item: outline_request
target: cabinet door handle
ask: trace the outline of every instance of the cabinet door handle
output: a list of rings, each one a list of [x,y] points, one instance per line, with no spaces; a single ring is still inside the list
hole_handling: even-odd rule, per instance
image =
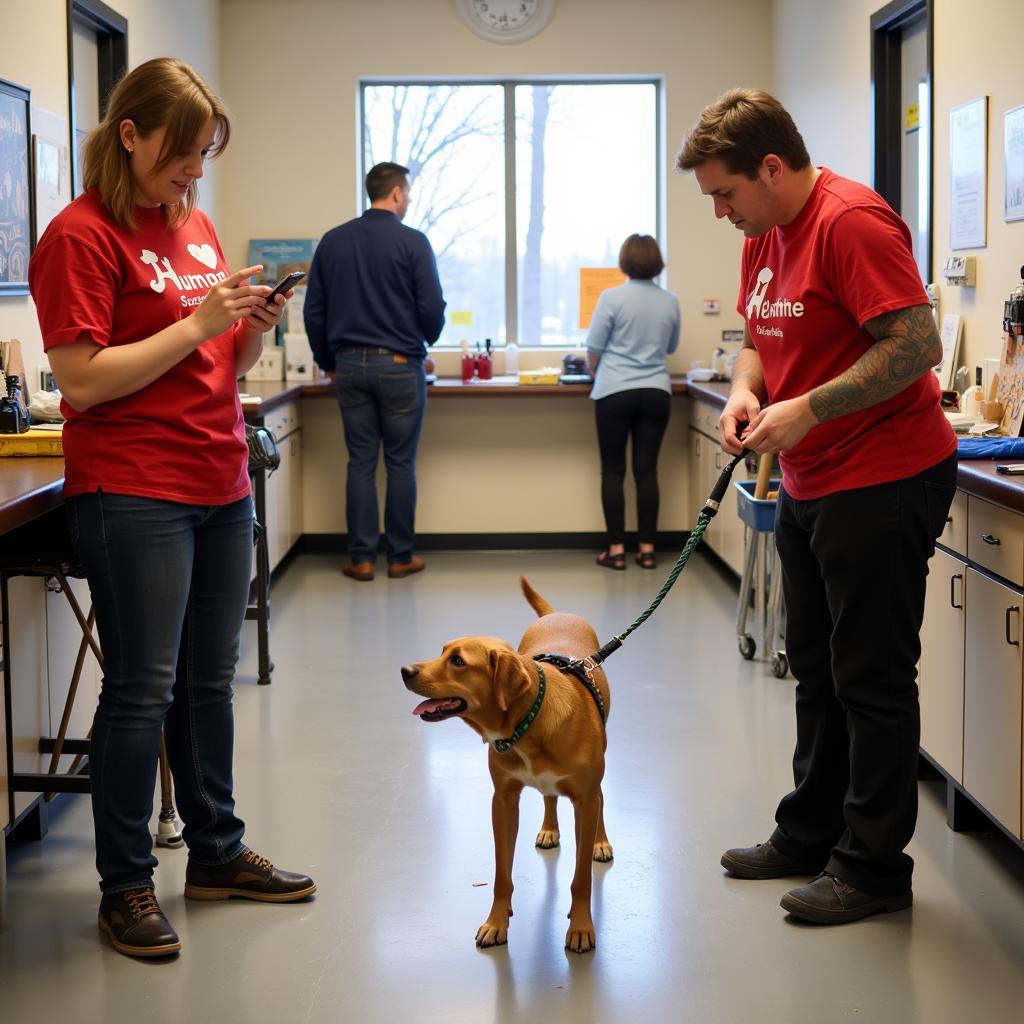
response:
[[[963,609],[963,604],[957,604],[955,598],[955,581],[964,579],[962,574],[955,574],[951,576],[950,583],[950,603],[952,608],[957,609]]]
[[[699,436],[695,436],[694,441],[694,451],[695,457],[701,457],[701,449],[700,440]]]
[[[1005,632],[1006,642],[1011,645],[1020,646],[1019,640],[1012,639],[1011,634],[1010,619],[1011,613],[1020,612],[1020,606],[1011,606],[1006,608],[1005,617]]]
[[[720,461],[721,454],[722,454],[720,449],[716,450],[714,458],[715,469],[721,470],[722,468]]]
[[[987,533],[981,535],[981,539],[987,544],[992,545],[1000,545],[1001,542],[999,538]]]

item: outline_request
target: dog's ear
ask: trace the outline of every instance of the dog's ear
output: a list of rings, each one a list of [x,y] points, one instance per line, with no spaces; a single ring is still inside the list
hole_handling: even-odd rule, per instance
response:
[[[491,650],[489,658],[496,702],[499,709],[504,712],[529,688],[530,678],[519,655],[511,651]]]

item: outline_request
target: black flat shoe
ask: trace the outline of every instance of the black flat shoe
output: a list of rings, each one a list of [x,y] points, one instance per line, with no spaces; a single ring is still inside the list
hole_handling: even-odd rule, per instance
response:
[[[654,552],[639,552],[635,558],[636,564],[642,568],[651,570],[657,568],[657,561]]]
[[[626,568],[625,554],[620,554],[614,555],[606,551],[598,555],[596,559],[596,564],[606,568],[618,571],[624,571]]]

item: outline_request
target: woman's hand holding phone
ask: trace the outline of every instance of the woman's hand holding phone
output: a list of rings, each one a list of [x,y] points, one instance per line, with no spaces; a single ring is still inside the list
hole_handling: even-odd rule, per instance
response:
[[[280,321],[285,302],[293,296],[293,288],[306,276],[305,272],[296,271],[288,274],[278,282],[265,297],[266,306],[256,307],[248,317],[248,323],[254,330],[265,332],[276,326]],[[278,303],[278,296],[282,298]]]
[[[260,265],[239,270],[228,276],[213,287],[191,316],[202,332],[204,341],[221,334],[243,317],[252,317],[254,310],[264,310],[264,286],[242,283],[262,269]]]

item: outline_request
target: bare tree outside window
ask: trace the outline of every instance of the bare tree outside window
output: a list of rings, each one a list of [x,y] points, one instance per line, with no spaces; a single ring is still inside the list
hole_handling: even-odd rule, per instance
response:
[[[406,223],[425,232],[434,246],[449,310],[448,324],[439,344],[451,345],[488,338],[501,345],[508,340],[505,281],[516,296],[517,340],[520,345],[569,347],[580,344],[586,333],[578,327],[579,270],[587,266],[615,266],[621,241],[634,231],[657,235],[657,86],[654,82],[472,83],[366,83],[363,87],[364,169],[387,159],[410,167],[412,195]],[[515,166],[514,219],[506,223],[505,151],[508,132]],[[506,267],[506,241],[515,235],[516,267]],[[506,125],[506,96],[515,112],[515,122]]]

